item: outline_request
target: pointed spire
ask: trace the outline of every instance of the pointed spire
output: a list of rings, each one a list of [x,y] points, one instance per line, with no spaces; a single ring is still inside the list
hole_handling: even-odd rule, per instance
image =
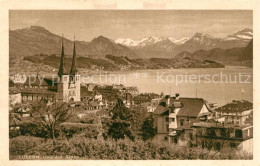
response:
[[[62,75],[66,74],[65,73],[64,58],[64,52],[63,37],[63,33],[62,35],[62,49],[60,63],[60,67],[58,73],[58,75],[61,79]]]
[[[77,73],[76,62],[76,54],[75,39],[75,33],[74,35],[74,42],[73,55],[71,68],[70,73],[70,75],[75,75]]]

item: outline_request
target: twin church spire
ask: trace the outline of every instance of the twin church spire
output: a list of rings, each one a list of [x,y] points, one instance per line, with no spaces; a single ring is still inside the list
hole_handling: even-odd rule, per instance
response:
[[[75,76],[77,72],[76,63],[76,54],[75,39],[75,34],[74,36],[74,40],[73,55],[71,68],[69,73],[66,73],[66,71],[64,63],[64,55],[65,57],[64,51],[63,36],[62,34],[62,49],[61,53],[60,66],[58,73],[58,75],[61,79],[62,75],[68,74],[72,76]]]

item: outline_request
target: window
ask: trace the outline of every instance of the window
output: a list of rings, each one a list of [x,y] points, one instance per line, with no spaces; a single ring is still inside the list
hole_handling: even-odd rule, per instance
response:
[[[220,150],[220,146],[221,146],[219,142],[216,142],[215,145],[215,150]]]
[[[242,131],[238,129],[236,130],[235,131],[235,137],[240,138],[242,138]]]
[[[169,122],[169,117],[165,117],[165,121],[168,122]]]
[[[177,144],[178,142],[178,140],[175,136],[174,141],[174,143]]]
[[[232,148],[236,148],[237,146],[237,144],[235,143],[230,143],[230,147]]]
[[[169,132],[169,125],[166,125],[166,131]]]
[[[175,122],[175,118],[172,118],[172,122]]]
[[[184,119],[180,119],[180,126],[183,126],[184,124]]]
[[[193,134],[191,133],[189,133],[189,136],[190,140],[193,140]]]
[[[189,118],[188,116],[186,120],[188,123],[190,119]]]

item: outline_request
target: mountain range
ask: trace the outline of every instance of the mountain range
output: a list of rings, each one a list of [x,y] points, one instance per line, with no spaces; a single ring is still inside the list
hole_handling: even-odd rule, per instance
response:
[[[228,49],[224,49],[216,48],[209,50],[198,50],[192,53],[188,52],[183,52],[175,56],[176,59],[181,58],[179,59],[187,58],[201,60],[211,60],[222,63],[222,64],[232,66],[245,66],[252,67],[253,65],[253,41],[252,39],[246,47],[240,47]]]
[[[195,55],[199,57],[204,57],[198,53],[201,52],[218,52],[218,57],[220,53],[222,57],[228,59],[228,55],[222,55],[226,50],[233,49],[235,50],[247,46],[253,37],[253,31],[247,28],[229,35],[223,38],[217,38],[207,34],[200,33],[196,33],[190,38],[185,37],[180,39],[176,39],[173,37],[168,37],[164,38],[151,36],[152,37],[146,37],[140,40],[134,40],[127,38],[122,38],[114,40],[107,38],[103,36],[99,36],[88,42],[84,41],[76,41],[77,52],[78,56],[100,58],[104,57],[109,54],[116,56],[123,56],[134,59],[165,58],[171,58],[180,57],[182,53],[190,56]],[[14,59],[18,57],[24,57],[39,54],[54,54],[59,55],[61,50],[61,36],[55,34],[40,26],[32,26],[27,28],[14,30],[9,30],[9,49],[10,59]],[[64,43],[65,53],[68,57],[72,56],[73,45],[73,41],[64,38]],[[213,56],[212,54],[207,56]]]
[[[42,27],[38,26],[33,26],[24,29],[12,30],[9,31],[9,51],[10,57],[22,56],[23,57],[31,55],[40,54],[60,54],[61,50],[61,36],[54,34]],[[111,54],[117,56],[125,56],[133,58],[137,58],[138,57],[136,53],[126,46],[119,44],[117,44],[112,40],[102,36],[98,36],[98,37],[89,42],[81,41],[76,41],[77,54],[81,56],[104,56],[107,54]],[[64,42],[65,54],[71,56],[73,48],[73,41],[64,38]]]

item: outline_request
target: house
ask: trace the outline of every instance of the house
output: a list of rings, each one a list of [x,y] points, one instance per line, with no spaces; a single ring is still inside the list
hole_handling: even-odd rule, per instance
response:
[[[212,110],[211,109],[207,101],[201,98],[184,98],[179,96],[179,94],[176,94],[176,95],[172,97],[168,95],[167,95],[162,99],[157,107],[154,111],[153,113],[155,117],[155,124],[157,128],[156,140],[160,142],[162,141],[166,141],[170,143],[170,140],[175,140],[178,135],[178,129],[186,126],[191,124],[195,121],[200,120],[206,120],[209,115],[211,115]]]
[[[220,149],[225,147],[230,148],[237,148],[242,150],[246,152],[253,153],[253,125],[247,124],[249,125],[242,125],[238,126],[230,124],[226,125],[219,123],[198,122],[193,124],[192,128],[194,129],[193,139],[190,141],[195,145],[200,146],[203,148],[212,148],[215,150],[220,150]]]
[[[22,102],[22,98],[20,90],[16,87],[15,86],[13,87],[9,87],[9,97],[10,105],[14,106],[12,105],[14,105]]]
[[[243,100],[233,100],[232,102],[225,105],[217,108],[214,110],[215,114],[215,119],[220,122],[225,123],[240,125],[244,125],[245,123],[245,121],[253,111],[253,103]]]
[[[126,86],[125,91],[129,93],[133,96],[137,96],[139,93],[139,91],[137,87],[133,86],[134,87],[127,87]]]
[[[132,103],[135,105],[140,105],[144,103],[149,103],[153,100],[151,99],[156,99],[160,97],[158,94],[152,93],[142,93],[138,95],[133,97],[132,99]]]
[[[154,98],[156,99],[152,99],[149,105],[148,107],[147,105],[147,111],[150,112],[154,112],[155,108],[156,109],[160,102],[162,98]]]

